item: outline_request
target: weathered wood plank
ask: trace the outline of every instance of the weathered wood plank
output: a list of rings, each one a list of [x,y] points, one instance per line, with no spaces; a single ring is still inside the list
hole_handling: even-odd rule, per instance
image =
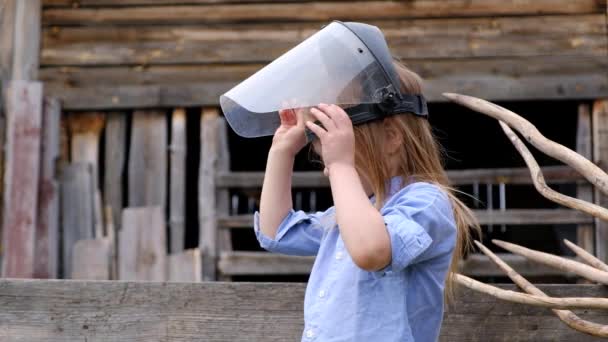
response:
[[[436,1],[410,1],[406,2],[388,1],[367,1],[363,4],[341,1],[330,1],[252,4],[211,4],[205,7],[188,5],[158,6],[79,8],[61,9],[48,8],[44,12],[43,21],[45,25],[113,24],[180,23],[205,23],[259,21],[263,22],[274,21],[323,21],[340,20],[363,21],[381,18],[387,19],[457,17],[512,15],[553,14],[603,13],[602,2],[593,0],[565,1],[546,0],[538,1],[453,1]]]
[[[473,210],[481,225],[495,225],[500,224],[521,225],[574,224],[592,224],[594,220],[591,216],[574,210],[566,209],[516,209],[500,210]],[[253,215],[249,214],[218,217],[218,225],[222,228],[251,228],[253,225]]]
[[[119,66],[109,67],[50,67],[41,70],[41,79],[46,82],[49,93],[62,99],[64,107],[73,109],[162,107],[216,105],[220,95],[261,68],[261,64],[230,65],[218,64],[214,65],[184,65],[136,67]],[[608,95],[608,79],[604,75],[608,62],[604,56],[598,57],[542,56],[541,57],[473,59],[407,59],[408,65],[425,79],[425,96],[431,101],[445,101],[441,93],[447,91],[464,93],[491,100],[588,98],[593,99]]]
[[[592,114],[593,148],[593,160],[598,166],[604,170],[608,170],[608,100],[598,100],[593,103]],[[598,219],[596,221],[596,234],[595,238],[596,246],[596,253],[597,257],[608,263],[608,223]],[[601,194],[598,189],[595,189],[594,199],[597,204],[604,207],[608,207],[608,197]]]
[[[100,135],[105,123],[105,113],[97,112],[75,114],[68,115],[67,120],[68,128],[70,136],[71,158],[71,162],[79,162],[88,163],[92,166],[93,176],[93,181],[96,189],[99,183],[99,153]]]
[[[179,282],[200,282],[202,278],[201,256],[198,248],[185,250],[180,252],[168,255],[168,281]]]
[[[1,0],[0,3],[0,90],[2,95],[4,93],[2,89],[6,88],[6,82],[12,78],[13,51],[15,10],[16,0]],[[0,101],[0,111],[4,105],[3,101]]]
[[[592,160],[592,144],[591,121],[591,117],[590,106],[587,104],[580,104],[578,110],[578,116],[576,142],[576,152],[590,160]],[[594,244],[594,224],[587,224],[577,226],[577,244],[592,254],[594,254],[595,245]],[[591,185],[587,184],[578,184],[576,192],[576,197],[583,200],[593,203],[593,189]]]
[[[43,97],[42,96],[42,84],[38,82],[14,81],[9,84],[6,94],[6,169],[4,175],[3,222],[3,246],[2,277],[32,277],[34,272],[34,254],[40,167],[40,151]]]
[[[72,270],[72,279],[101,280],[110,280],[111,254],[111,243],[109,239],[105,238],[99,238],[101,239],[81,240],[76,242],[73,249]]]
[[[218,159],[219,143],[218,123],[220,119],[217,109],[213,108],[204,108],[201,117],[201,153],[199,175],[199,247],[202,257],[203,280],[215,280],[216,274],[217,242],[217,212],[216,187],[215,183],[217,159]]]
[[[42,65],[107,65],[128,64],[135,65],[199,63],[266,63],[276,58],[319,30],[319,23],[236,24],[230,25],[161,27],[156,22],[154,26],[100,27],[78,27],[48,28],[43,31]],[[392,21],[370,22],[378,25],[383,30],[393,54],[405,59],[487,57],[576,56],[605,56],[605,16],[601,14],[590,15],[488,18],[480,18]],[[127,19],[132,22],[133,17],[129,15]],[[118,10],[123,16],[126,11]]]
[[[167,265],[166,260],[166,234],[164,216],[163,211],[161,207],[141,207],[123,209],[122,228],[119,234],[119,280],[150,281],[162,281],[166,280],[166,269]]]
[[[186,172],[186,113],[184,108],[174,110],[172,115],[171,124],[171,143],[169,147],[170,159],[170,165],[169,184],[170,192],[169,215],[170,247],[170,253],[178,253],[184,250],[185,238],[185,226]]]
[[[13,53],[12,80],[37,80],[40,61],[41,23],[41,4],[40,0],[28,0],[26,1],[15,1],[15,8]]]
[[[133,115],[128,166],[128,203],[129,207],[148,206],[158,206],[165,207],[166,199],[167,167],[167,122],[165,113],[161,111],[136,111]]]
[[[35,278],[57,278],[58,274],[59,252],[59,187],[56,171],[56,166],[59,156],[61,109],[59,101],[53,98],[45,98],[42,120],[40,170],[38,194],[34,273]]]
[[[469,185],[476,181],[479,182],[495,183],[502,182],[508,184],[532,184],[529,169],[525,168],[495,168],[488,169],[448,170],[448,175],[453,185]],[[233,187],[250,188],[261,187],[263,182],[264,172],[220,172],[216,179],[217,186],[229,188]],[[541,168],[548,183],[571,183],[584,180],[583,178],[574,171],[568,167],[562,166],[551,166]],[[320,172],[310,171],[302,171],[300,172],[294,172],[292,180],[293,187],[329,187],[329,180]]]
[[[300,339],[303,327],[303,307],[305,283],[227,283],[207,282],[198,284],[176,283],[10,280],[0,280],[0,338],[9,342],[17,341],[48,342],[90,340],[99,341],[200,341],[203,335],[205,341],[294,341]],[[489,296],[463,289],[458,292],[454,303],[449,307],[444,319],[441,341],[512,341],[515,335],[520,342],[549,342],[594,341],[598,340],[570,329],[559,321],[549,310],[504,302]],[[606,287],[591,285],[538,285],[541,290],[551,295],[560,297],[573,296],[608,297]],[[581,313],[582,318],[601,323],[608,322],[607,311],[587,311]],[[500,287],[516,290],[511,284]]]
[[[238,275],[281,275],[308,274],[312,268],[314,257],[306,257],[292,256],[262,252],[232,251],[234,252],[221,252],[218,266],[219,270],[222,274],[235,276]],[[487,277],[503,277],[504,273],[490,260],[486,256],[478,254],[472,254],[460,263],[460,271],[465,274],[472,276]],[[500,257],[524,276],[549,276],[566,275],[571,276],[571,274],[565,274],[561,271],[533,263],[523,257],[507,253],[499,253]]]
[[[92,239],[94,235],[94,191],[92,169],[91,165],[87,163],[72,163],[63,169],[60,186],[61,190],[61,220],[63,249],[62,253],[63,257],[63,277],[67,279],[71,277],[72,273],[73,247],[78,240]]]
[[[104,173],[103,192],[104,204],[110,207],[112,215],[105,218],[112,220],[112,224],[115,229],[120,229],[120,219],[123,206],[123,175],[126,157],[127,131],[127,118],[125,113],[112,112],[107,114],[106,124],[104,134],[105,139],[104,148]]]
[[[220,118],[218,124],[219,143],[218,150],[218,156],[216,168],[216,173],[226,172],[230,172],[230,150],[228,144],[228,129],[227,124],[224,118]],[[230,215],[230,196],[229,189],[225,188],[218,188],[216,183],[216,216]],[[217,249],[220,251],[231,251],[233,248],[232,243],[231,232],[230,230],[222,229],[217,232]],[[218,278],[222,281],[229,281],[230,277],[219,274]]]

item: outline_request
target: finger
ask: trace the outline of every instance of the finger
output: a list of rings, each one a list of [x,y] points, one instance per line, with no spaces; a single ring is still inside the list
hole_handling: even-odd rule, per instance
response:
[[[311,121],[307,121],[306,123],[307,127],[321,139],[321,141],[324,139],[327,133],[328,132],[316,124]]]
[[[331,118],[337,128],[347,125],[351,122],[350,118],[346,112],[340,107],[334,104],[330,105],[326,104],[320,104],[321,109]]]
[[[280,121],[281,119],[281,124],[288,125],[296,125],[297,123],[297,119],[293,110],[291,109],[285,109],[279,111]]]
[[[336,125],[328,115],[322,111],[318,109],[313,107],[310,111],[316,119],[320,121],[321,123],[325,128],[328,131],[336,128]]]

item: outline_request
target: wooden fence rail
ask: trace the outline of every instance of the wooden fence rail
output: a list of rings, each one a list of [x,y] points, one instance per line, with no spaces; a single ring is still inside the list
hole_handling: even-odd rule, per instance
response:
[[[304,284],[292,283],[232,283],[214,282],[192,283],[15,280],[3,279],[0,283],[0,340],[5,342],[112,341],[164,341],[299,341],[303,327],[303,310]],[[572,330],[555,318],[550,310],[499,301],[492,297],[462,289],[451,306],[446,310],[440,341],[522,341],[583,342],[600,340]],[[538,287],[550,295],[608,297],[608,288],[594,285],[545,285]],[[599,323],[608,323],[608,311],[585,311],[581,316]],[[503,287],[513,289],[513,285]]]

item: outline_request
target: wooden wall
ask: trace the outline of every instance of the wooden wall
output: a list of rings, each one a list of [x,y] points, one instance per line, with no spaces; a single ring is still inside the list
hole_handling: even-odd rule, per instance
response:
[[[48,83],[49,93],[61,98],[66,109],[96,109],[216,105],[219,95],[304,39],[332,19],[363,21],[377,25],[384,30],[393,52],[427,80],[427,97],[439,102],[443,91],[459,92],[494,100],[531,99],[593,99],[608,96],[608,43],[605,0],[471,0],[359,1],[258,1],[201,0],[195,1],[163,0],[44,0],[40,79]]]
[[[299,341],[303,327],[303,310],[304,284],[257,283],[195,283],[104,282],[18,280],[0,280],[0,340],[6,342],[26,341],[30,342],[89,341],[239,341]],[[440,341],[459,341],[582,342],[599,340],[571,329],[558,320],[550,310],[500,301],[492,297],[463,289],[445,315]],[[545,285],[539,287],[548,294],[561,297],[570,296],[608,297],[608,292],[605,287],[590,285]],[[581,317],[597,323],[608,323],[607,311],[586,310],[580,313]]]

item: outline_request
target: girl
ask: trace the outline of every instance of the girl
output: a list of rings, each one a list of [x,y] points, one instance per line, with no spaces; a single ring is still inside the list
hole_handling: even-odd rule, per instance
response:
[[[454,195],[442,166],[440,148],[432,134],[428,119],[408,112],[354,126],[345,111],[337,105],[320,104],[309,112],[320,125],[307,119],[302,111],[284,110],[280,112],[281,125],[275,133],[268,157],[259,213],[255,213],[255,232],[261,246],[269,251],[294,255],[317,255],[306,290],[303,341],[434,341],[438,339],[443,313],[444,294],[449,296],[452,285],[451,277],[470,242],[469,227],[479,227],[471,211]],[[305,128],[309,128],[317,136],[312,145],[324,164],[335,206],[324,212],[309,214],[292,209],[291,180],[294,157],[306,144]],[[417,75],[395,61],[403,94],[421,94],[421,80]]]

